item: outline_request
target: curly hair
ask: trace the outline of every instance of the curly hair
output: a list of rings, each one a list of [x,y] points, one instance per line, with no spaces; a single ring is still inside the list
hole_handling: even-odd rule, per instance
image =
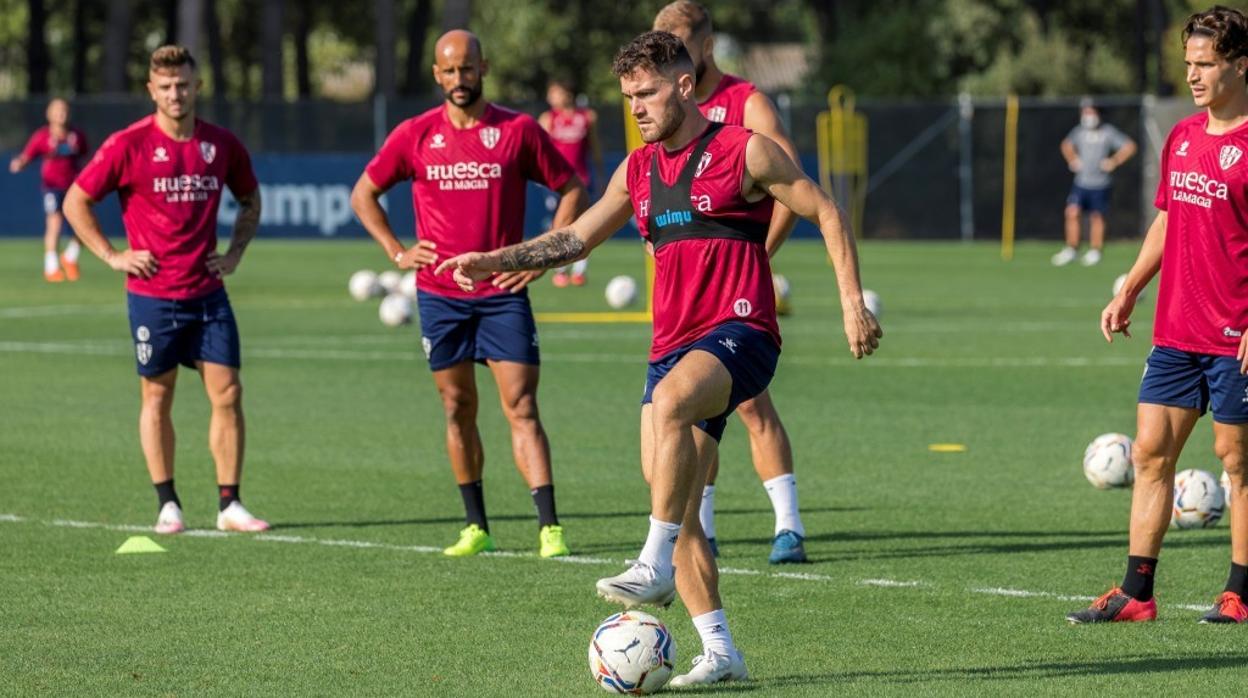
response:
[[[681,70],[693,71],[693,62],[682,41],[673,34],[662,31],[651,31],[639,35],[619,50],[612,65],[612,72],[617,77],[627,76],[639,70],[668,74]]]
[[[189,65],[193,70],[197,66],[189,50],[185,46],[171,45],[165,45],[158,48],[151,54],[149,70],[154,72],[163,71],[175,71],[183,65]]]
[[[1223,6],[1217,5],[1208,10],[1191,15],[1188,19],[1181,34],[1182,41],[1185,46],[1190,37],[1197,36],[1208,38],[1212,41],[1214,50],[1221,58],[1230,61],[1243,57],[1248,57],[1248,19],[1241,11]],[[1244,78],[1248,83],[1248,74]]]

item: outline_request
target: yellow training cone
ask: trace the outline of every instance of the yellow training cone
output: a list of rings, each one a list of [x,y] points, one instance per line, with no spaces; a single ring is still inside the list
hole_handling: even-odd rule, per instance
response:
[[[134,536],[129,538],[116,550],[116,554],[158,553],[166,552],[166,550],[150,538],[145,536]]]

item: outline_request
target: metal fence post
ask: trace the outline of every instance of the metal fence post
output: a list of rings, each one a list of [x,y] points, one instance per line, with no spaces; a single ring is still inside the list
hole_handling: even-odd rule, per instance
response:
[[[962,241],[973,241],[974,235],[973,174],[972,149],[974,105],[970,94],[964,92],[958,95],[959,113],[959,215]]]

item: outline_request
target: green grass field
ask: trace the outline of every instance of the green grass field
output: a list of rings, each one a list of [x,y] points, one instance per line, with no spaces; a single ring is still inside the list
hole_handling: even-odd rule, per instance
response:
[[[593,583],[636,554],[645,536],[648,497],[638,469],[637,414],[650,328],[634,324],[544,324],[541,408],[554,453],[559,508],[576,560],[538,560],[532,501],[511,462],[507,431],[484,370],[481,427],[487,456],[486,497],[500,554],[452,561],[436,553],[462,526],[462,508],[444,454],[441,410],[413,326],[391,331],[378,323],[375,303],[356,304],[345,293],[350,272],[386,263],[372,243],[257,242],[229,286],[243,335],[249,441],[243,493],[249,508],[276,524],[271,536],[211,535],[217,497],[206,442],[207,405],[194,373],[183,372],[178,403],[178,485],[193,534],[159,539],[166,554],[115,555],[118,545],[152,525],[157,511],[137,442],[137,389],[120,277],[90,259],[78,284],[43,284],[37,240],[0,242],[0,604],[0,695],[301,695],[594,696],[584,652],[593,627],[615,609],[594,596]],[[1135,245],[1113,246],[1099,268],[1051,268],[1052,245],[1024,244],[1008,265],[990,244],[862,244],[864,282],[883,296],[885,338],[877,355],[856,364],[845,347],[833,277],[817,244],[795,240],[775,265],[792,281],[795,314],[782,322],[786,345],[772,391],[794,444],[811,564],[778,569],[766,565],[773,514],[749,463],[744,430],[734,421],[725,437],[718,493],[723,598],[753,679],[719,692],[758,695],[1088,695],[1242,694],[1248,642],[1243,629],[1194,623],[1226,581],[1227,527],[1171,533],[1158,576],[1159,623],[1070,628],[1062,616],[1122,577],[1129,491],[1094,491],[1079,470],[1083,447],[1102,431],[1133,432],[1135,391],[1149,343],[1151,300],[1136,320],[1137,338],[1107,347],[1096,327],[1113,278],[1130,264]],[[621,241],[596,251],[587,288],[555,290],[543,279],[533,294],[538,311],[605,310],[601,289],[614,273],[642,274],[640,248]],[[701,648],[680,603],[660,615],[675,633],[681,670]],[[1198,427],[1180,465],[1218,472],[1207,420]],[[966,453],[932,453],[933,442],[966,443]]]

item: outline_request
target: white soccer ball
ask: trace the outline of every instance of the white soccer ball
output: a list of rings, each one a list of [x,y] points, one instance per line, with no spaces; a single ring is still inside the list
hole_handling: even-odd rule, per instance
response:
[[[866,308],[879,320],[882,316],[883,310],[881,298],[876,292],[868,289],[863,289],[863,298]]]
[[[1107,433],[1099,436],[1091,442],[1085,450],[1083,461],[1083,471],[1090,484],[1099,489],[1132,486],[1134,479],[1134,470],[1131,458],[1132,441],[1127,435],[1116,433]]]
[[[1223,490],[1226,509],[1229,511],[1231,504],[1231,485],[1228,473],[1224,470],[1220,478],[1220,485]]]
[[[630,610],[615,614],[604,620],[594,632],[588,650],[589,667],[594,680],[607,692],[636,695],[653,693],[665,686],[673,674],[676,655],[674,639],[666,627],[655,617],[642,612]]]
[[[403,275],[398,271],[392,269],[381,272],[377,278],[380,285],[384,290],[388,294],[397,292],[402,282]]]
[[[615,309],[622,309],[634,303],[637,298],[638,290],[636,281],[632,277],[625,275],[613,277],[608,283],[605,290],[605,297],[608,305]]]
[[[1175,481],[1174,501],[1171,522],[1172,527],[1184,529],[1213,527],[1220,520],[1226,504],[1222,489],[1217,480],[1207,471],[1196,469],[1188,469],[1177,473]]]
[[[773,273],[772,278],[775,297],[775,302],[777,314],[783,316],[788,315],[792,312],[790,300],[791,294],[791,285],[785,276],[777,273]]]
[[[404,274],[400,283],[398,291],[409,298],[414,300],[417,296],[416,279],[416,272],[413,270]]]
[[[357,301],[363,301],[382,294],[382,288],[378,281],[378,277],[376,273],[370,270],[361,270],[354,273],[350,278],[348,288],[351,297]]]
[[[1127,279],[1127,274],[1124,273],[1118,276],[1113,283],[1112,292],[1113,296],[1117,296],[1121,290]],[[1137,302],[1143,301],[1146,297],[1146,288],[1141,290],[1137,298]]]
[[[384,326],[395,327],[411,322],[413,313],[411,299],[399,293],[393,293],[386,296],[382,301],[379,307],[379,317]]]

